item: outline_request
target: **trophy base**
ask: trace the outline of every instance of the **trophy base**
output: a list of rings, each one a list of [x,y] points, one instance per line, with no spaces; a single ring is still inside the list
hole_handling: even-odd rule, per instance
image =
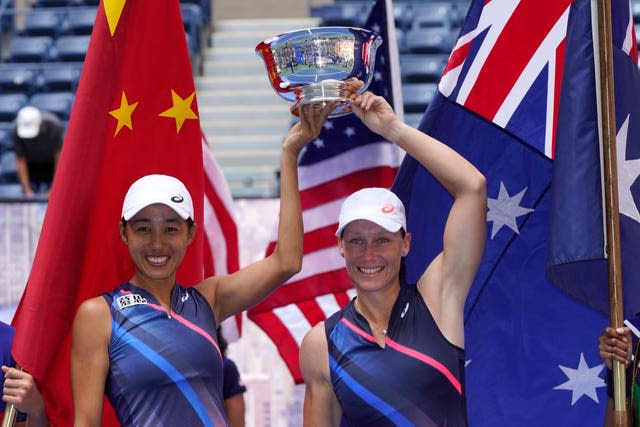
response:
[[[347,95],[346,86],[343,81],[333,80],[326,80],[321,82],[309,84],[297,88],[297,101],[291,108],[291,112],[294,116],[298,116],[298,107],[302,105],[311,104],[317,104],[319,108],[324,107],[325,104],[331,102],[339,102],[328,118],[333,118],[345,115],[351,113],[350,103],[350,99]]]

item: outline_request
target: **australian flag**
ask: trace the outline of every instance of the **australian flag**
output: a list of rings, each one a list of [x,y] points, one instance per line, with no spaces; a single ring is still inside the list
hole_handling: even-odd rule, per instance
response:
[[[548,280],[545,273],[550,245],[568,239],[549,229],[553,195],[566,201],[569,195],[553,183],[555,148],[589,136],[581,132],[568,137],[573,127],[598,120],[588,108],[566,111],[566,107],[596,102],[588,93],[595,93],[590,0],[542,2],[538,0],[502,1],[473,1],[435,95],[420,124],[420,129],[451,146],[476,165],[487,179],[488,205],[485,255],[465,306],[466,387],[470,426],[602,426],[606,399],[605,368],[597,353],[597,339],[608,322],[608,316],[567,295]],[[414,283],[434,256],[442,250],[441,235],[452,200],[448,193],[414,159],[407,157],[403,162],[393,189],[407,205],[408,229],[414,235],[414,244],[406,261],[408,281]],[[621,34],[634,31],[628,1],[614,0],[612,14],[616,45],[616,96],[638,94],[637,48],[634,35],[623,50]],[[625,107],[617,99],[619,167],[638,170],[632,159],[639,158],[638,103]],[[640,170],[620,179],[622,229],[638,226],[636,179]],[[573,162],[566,173],[575,173],[585,165]],[[623,182],[630,182],[630,194],[623,200]],[[637,278],[624,276],[630,287],[638,284]],[[591,52],[591,62],[575,65],[584,59],[585,52]],[[625,217],[623,202],[637,218]],[[602,200],[581,209],[596,211]],[[591,68],[591,73],[577,73],[575,67]],[[597,229],[583,231],[603,233],[601,220]],[[626,63],[625,72],[617,64]]]

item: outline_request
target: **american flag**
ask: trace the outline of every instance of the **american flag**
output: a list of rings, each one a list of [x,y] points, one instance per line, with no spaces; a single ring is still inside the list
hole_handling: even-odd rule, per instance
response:
[[[306,331],[348,303],[351,297],[352,286],[337,248],[335,234],[339,209],[343,199],[358,189],[371,186],[390,188],[400,162],[401,154],[395,145],[383,140],[364,126],[354,114],[327,120],[319,137],[306,148],[299,161],[299,177],[304,224],[304,257],[302,271],[257,306],[249,310],[248,317],[264,330],[274,342],[297,383],[302,383],[302,378],[298,364],[299,347]],[[377,0],[364,27],[379,33],[384,40],[376,55],[374,77],[369,90],[386,98],[398,114],[402,112],[398,67],[398,56],[391,0]],[[267,249],[267,254],[273,250],[274,244],[272,240]]]
[[[204,233],[203,255],[204,277],[209,277],[213,275],[229,274],[239,270],[239,253],[238,232],[233,213],[235,208],[234,203],[230,189],[219,165],[203,133],[202,138],[204,182],[203,222],[202,226]],[[233,342],[239,338],[242,324],[242,317],[239,313],[232,319],[225,320],[222,324],[223,335],[228,342]]]

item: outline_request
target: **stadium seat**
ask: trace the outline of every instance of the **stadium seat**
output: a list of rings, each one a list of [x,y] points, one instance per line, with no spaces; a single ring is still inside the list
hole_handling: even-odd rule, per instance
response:
[[[55,37],[62,30],[63,18],[63,13],[58,9],[32,9],[34,10],[27,11],[24,16],[24,27],[19,32],[20,35],[35,36],[51,36]]]
[[[6,8],[0,15],[0,34],[9,34],[15,32],[14,25],[14,0],[9,0],[6,4]]]
[[[74,98],[74,94],[70,92],[52,92],[50,93],[38,93],[32,96],[29,101],[30,104],[38,108],[55,114],[62,120],[68,120],[70,115]]]
[[[423,113],[431,100],[437,89],[437,84],[433,83],[416,83],[412,84],[404,84],[402,88],[403,102],[405,113]]]
[[[420,2],[422,3],[413,2],[408,7],[408,11],[413,18],[412,29],[423,28],[438,28],[449,27],[450,24],[452,5],[446,2]]]
[[[633,19],[635,23],[640,23],[640,0],[633,0],[632,3],[632,13]]]
[[[51,92],[54,91],[75,91],[78,84],[82,66],[82,64],[60,63],[48,64],[43,68],[41,78],[41,91]]]
[[[8,53],[7,62],[43,62],[49,60],[53,43],[53,38],[49,36],[15,36],[10,40]]]
[[[54,58],[59,61],[69,61],[80,62],[84,61],[86,54],[90,38],[90,35],[67,35],[63,36],[59,36],[55,41],[54,48]]]
[[[206,26],[211,20],[211,6],[212,0],[180,0],[180,4],[196,4],[200,6],[202,13],[203,22]]]
[[[27,104],[28,98],[26,94],[20,93],[10,94],[0,95],[0,122],[10,122],[14,120],[20,108]]]
[[[438,81],[447,62],[448,56],[444,54],[408,54],[400,56],[400,68],[403,82],[410,83],[436,82]]]
[[[365,23],[371,4],[368,2],[355,2],[329,4],[311,7],[310,15],[321,19],[321,25],[326,26],[352,26],[361,27]]]
[[[6,152],[13,150],[13,144],[11,136],[12,127],[11,123],[2,123],[0,126],[0,156]]]
[[[68,10],[65,29],[67,33],[78,35],[91,35],[97,12],[97,7],[79,7],[77,8],[71,8]]]
[[[38,8],[61,7],[69,6],[73,5],[73,0],[34,0],[31,7]]]
[[[190,3],[181,3],[180,6],[183,24],[185,30],[191,39],[193,51],[200,51],[202,45],[201,40],[201,31],[204,21],[202,10],[198,4]]]
[[[454,37],[450,29],[445,27],[414,27],[406,33],[406,47],[408,52],[415,53],[449,53],[454,43]]]
[[[20,183],[0,183],[0,202],[6,202],[13,201],[19,199],[23,199],[24,197]]]
[[[404,115],[404,122],[415,128],[417,128],[418,127],[421,120],[424,115],[423,113],[409,113]]]
[[[5,183],[18,183],[17,171],[16,166],[16,155],[14,151],[8,151],[0,156],[0,182]]]
[[[16,63],[14,64],[0,64],[0,93],[23,93],[30,95],[39,89],[39,71],[37,66],[29,64],[24,64]]]

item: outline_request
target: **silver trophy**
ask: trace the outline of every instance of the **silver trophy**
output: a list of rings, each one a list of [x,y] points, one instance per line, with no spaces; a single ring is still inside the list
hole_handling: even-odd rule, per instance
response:
[[[296,114],[299,105],[310,103],[340,102],[329,117],[336,117],[350,113],[349,103],[350,89],[354,87],[344,82],[359,80],[357,94],[364,92],[372,80],[376,51],[382,42],[382,37],[373,31],[350,27],[317,27],[288,32],[263,41],[256,46],[256,52],[264,61],[272,87],[280,96],[294,104],[291,108],[292,113]]]

